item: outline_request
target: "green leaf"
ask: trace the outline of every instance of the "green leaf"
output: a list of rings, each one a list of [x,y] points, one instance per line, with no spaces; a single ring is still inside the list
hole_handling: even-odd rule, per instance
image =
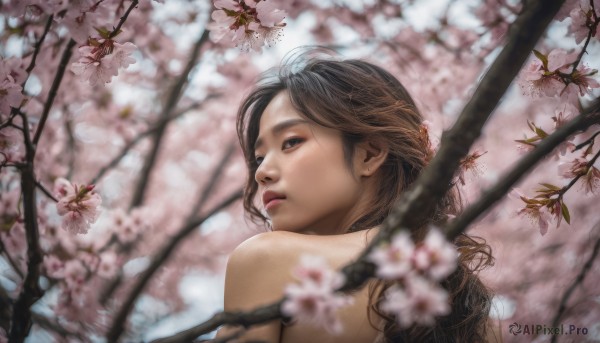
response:
[[[545,187],[550,190],[557,191],[561,190],[561,188],[551,184],[547,183],[541,183],[539,184]]]
[[[95,27],[95,29],[101,37],[105,39],[109,39],[110,37],[110,31],[104,28],[99,28]]]
[[[570,214],[568,209],[564,202],[561,202],[561,212],[563,217],[568,224],[570,224]]]
[[[541,61],[545,70],[547,70],[548,66],[548,60],[547,56],[538,51],[534,49],[533,52],[536,57]]]

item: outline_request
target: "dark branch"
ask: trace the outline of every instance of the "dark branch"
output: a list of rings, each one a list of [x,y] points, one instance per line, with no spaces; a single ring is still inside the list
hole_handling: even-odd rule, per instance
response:
[[[143,203],[147,186],[150,180],[150,176],[159,152],[168,121],[162,119],[171,117],[177,103],[182,93],[184,87],[187,82],[189,75],[196,63],[202,47],[208,39],[209,35],[209,31],[205,30],[192,49],[188,62],[184,70],[171,89],[160,117],[164,125],[159,126],[154,133],[152,145],[151,149],[144,162],[144,165],[130,205],[130,209],[139,206]]]
[[[189,342],[201,335],[213,331],[222,325],[240,325],[247,328],[253,325],[263,323],[280,318],[280,313],[279,309],[282,303],[282,301],[276,303],[261,307],[249,312],[222,312],[216,314],[208,320],[201,324],[172,336],[152,341],[151,343],[170,343]]]
[[[73,39],[70,39],[66,46],[62,56],[56,73],[52,84],[48,94],[48,97],[45,103],[41,118],[35,133],[33,140],[33,146],[37,145],[41,136],[46,121],[53,103],[56,96],[65,72],[68,63],[72,55],[72,50],[76,43]]]
[[[12,322],[11,330],[9,334],[9,342],[22,343],[28,334],[32,324],[30,307],[45,294],[39,285],[40,267],[42,260],[42,252],[39,243],[39,235],[37,219],[36,189],[36,179],[34,169],[35,146],[30,139],[28,117],[21,113],[23,124],[23,132],[26,154],[25,159],[26,161],[20,170],[21,174],[21,189],[23,200],[23,213],[27,243],[27,274],[24,280],[21,291],[13,307]]]

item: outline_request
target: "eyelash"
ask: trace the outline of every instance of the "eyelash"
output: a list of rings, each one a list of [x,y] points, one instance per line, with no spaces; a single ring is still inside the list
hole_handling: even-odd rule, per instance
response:
[[[303,142],[303,139],[295,137],[294,138],[290,138],[283,141],[281,149],[284,150],[290,149],[299,144]],[[264,157],[260,156],[255,156],[255,161],[258,167],[261,164],[264,159]]]

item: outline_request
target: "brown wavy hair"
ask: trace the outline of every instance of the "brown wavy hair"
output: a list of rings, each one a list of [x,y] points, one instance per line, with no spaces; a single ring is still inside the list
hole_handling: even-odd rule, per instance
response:
[[[373,137],[383,140],[389,147],[387,159],[380,168],[378,197],[373,199],[368,211],[348,228],[348,232],[368,229],[381,224],[390,212],[404,190],[412,184],[430,160],[433,154],[421,115],[406,89],[393,75],[382,68],[366,61],[354,59],[342,60],[323,54],[320,50],[305,52],[285,61],[280,68],[267,72],[242,102],[237,115],[237,132],[249,172],[244,194],[243,204],[252,221],[268,224],[268,220],[256,206],[254,200],[258,186],[254,178],[257,166],[254,150],[254,144],[258,136],[261,115],[271,100],[280,92],[286,91],[293,106],[303,117],[319,125],[341,131],[346,163],[350,169],[355,144]],[[454,242],[459,252],[459,267],[441,285],[449,292],[451,314],[438,318],[434,327],[414,326],[402,329],[398,326],[395,319],[379,309],[384,291],[394,283],[381,281],[370,282],[370,297],[369,320],[374,327],[382,332],[379,342],[480,342],[485,340],[492,294],[477,276],[478,271],[493,263],[490,247],[483,239],[462,234]],[[434,215],[420,227],[411,229],[413,237],[423,237],[427,226],[431,224],[443,225],[449,216],[460,211],[460,198],[454,187],[438,204]],[[373,322],[372,312],[384,319],[383,328]]]

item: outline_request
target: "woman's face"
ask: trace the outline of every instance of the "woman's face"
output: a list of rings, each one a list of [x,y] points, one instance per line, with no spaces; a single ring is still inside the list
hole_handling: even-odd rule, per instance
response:
[[[257,200],[262,204],[272,222],[273,230],[277,230],[321,234],[334,234],[343,233],[363,212],[365,205],[364,187],[360,177],[355,177],[344,160],[341,132],[323,127],[308,121],[294,109],[286,91],[277,94],[266,108],[260,120],[259,135],[255,145],[255,155],[259,165],[254,178],[258,184]]]

